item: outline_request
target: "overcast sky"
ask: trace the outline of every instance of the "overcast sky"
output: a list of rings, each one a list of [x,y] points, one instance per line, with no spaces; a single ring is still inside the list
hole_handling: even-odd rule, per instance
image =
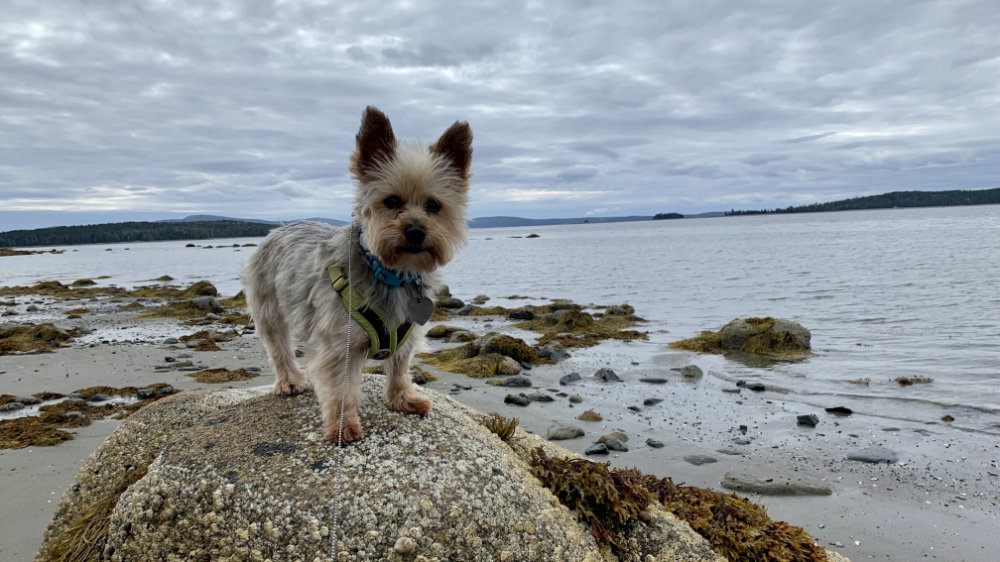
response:
[[[308,217],[348,218],[352,184],[346,168],[363,108],[375,104],[389,116],[398,137],[430,143],[455,120],[467,120],[475,133],[471,216],[512,215],[530,217],[607,216],[775,207],[900,190],[979,189],[1000,186],[1000,7],[996,0],[922,2],[911,0],[619,2],[309,1],[80,2],[3,0],[0,4],[0,229],[207,214],[283,220]]]

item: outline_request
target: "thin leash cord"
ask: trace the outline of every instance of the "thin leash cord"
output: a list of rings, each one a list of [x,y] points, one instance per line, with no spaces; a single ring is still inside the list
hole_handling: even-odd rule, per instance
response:
[[[336,468],[336,474],[341,474],[343,451],[343,437],[345,405],[348,388],[348,381],[350,365],[351,333],[351,318],[349,314],[347,319],[346,342],[342,391],[339,417],[339,423]],[[336,560],[337,554],[338,539],[340,534],[339,519],[339,493],[340,485],[334,487],[333,501],[334,505],[331,554],[331,561]],[[353,289],[351,276],[353,259],[353,247],[354,225],[352,219],[351,228],[348,232],[349,241],[348,264],[348,309],[353,311]]]

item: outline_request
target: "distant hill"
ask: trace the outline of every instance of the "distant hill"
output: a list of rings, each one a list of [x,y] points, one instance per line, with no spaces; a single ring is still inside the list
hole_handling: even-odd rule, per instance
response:
[[[472,219],[469,223],[469,228],[495,228],[504,227],[558,225],[573,224],[602,223],[644,221],[652,220],[652,216],[601,217],[571,218],[532,219],[517,217],[499,216],[479,217]]]
[[[55,227],[30,230],[19,230],[0,233],[0,247],[60,246],[64,245],[179,240],[189,240],[223,238],[264,236],[277,225],[231,220],[215,220],[211,221],[177,222],[129,222],[92,225]]]
[[[260,219],[249,219],[210,215],[190,215],[186,217],[178,219],[167,219],[156,222],[195,222],[218,221],[229,221],[276,225],[285,224],[301,220],[319,222],[329,224],[335,226],[341,226],[348,223],[340,220],[325,218],[317,218],[297,219],[285,222],[279,221],[271,221]]]
[[[1000,204],[1000,188],[980,190],[916,191],[899,191],[878,195],[854,198],[825,203],[818,203],[801,206],[792,206],[782,209],[740,210],[732,210],[724,214],[729,216],[781,213],[799,213],[873,209],[979,205]]]

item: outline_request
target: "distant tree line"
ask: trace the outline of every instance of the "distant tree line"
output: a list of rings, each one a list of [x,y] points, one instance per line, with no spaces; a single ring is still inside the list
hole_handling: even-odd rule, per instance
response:
[[[204,221],[202,222],[130,222],[75,226],[68,226],[0,232],[0,247],[48,246],[177,240],[190,240],[222,238],[263,236],[278,225],[230,221]]]
[[[672,212],[670,213],[658,213],[653,216],[653,220],[676,219],[680,219],[684,218],[684,215],[676,212]]]
[[[779,213],[799,213],[912,207],[954,206],[1000,204],[1000,187],[983,190],[915,191],[900,191],[872,196],[860,197],[825,203],[818,203],[801,206],[791,206],[783,208],[752,210],[731,210],[725,213],[726,216],[750,215]]]

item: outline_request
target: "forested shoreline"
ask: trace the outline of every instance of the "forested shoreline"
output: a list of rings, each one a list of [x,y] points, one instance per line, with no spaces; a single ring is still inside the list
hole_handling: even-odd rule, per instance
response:
[[[982,190],[916,191],[899,191],[878,195],[853,198],[831,202],[771,209],[747,210],[731,210],[725,213],[726,216],[793,213],[824,212],[852,210],[946,206],[955,206],[1000,204],[1000,187]]]
[[[279,225],[231,221],[204,221],[202,222],[129,222],[74,226],[65,226],[26,230],[18,230],[0,233],[0,247],[60,246],[65,245],[184,240],[265,236],[269,231]]]

